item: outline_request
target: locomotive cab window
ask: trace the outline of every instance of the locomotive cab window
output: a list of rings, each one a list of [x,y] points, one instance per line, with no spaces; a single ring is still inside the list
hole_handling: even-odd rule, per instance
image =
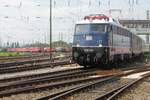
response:
[[[84,33],[84,34],[88,32],[89,32],[89,25],[87,24],[78,24],[80,25],[76,25],[75,31],[77,34],[80,33]]]
[[[93,26],[92,24],[90,28],[91,32],[99,33],[103,33],[107,32],[107,25],[97,24],[93,24]]]
[[[101,24],[77,24],[76,26],[75,33],[78,34],[83,34],[96,33],[103,33],[107,32],[107,25]]]

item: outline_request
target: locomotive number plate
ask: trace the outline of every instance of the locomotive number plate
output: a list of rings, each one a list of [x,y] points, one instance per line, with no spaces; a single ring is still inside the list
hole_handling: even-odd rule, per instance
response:
[[[84,52],[93,52],[95,50],[91,49],[84,49]]]
[[[86,36],[86,40],[93,40],[92,36],[88,35]]]

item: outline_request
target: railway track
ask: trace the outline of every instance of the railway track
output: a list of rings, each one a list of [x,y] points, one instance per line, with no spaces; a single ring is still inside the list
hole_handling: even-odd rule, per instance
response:
[[[3,68],[15,66],[26,64],[33,64],[38,63],[47,62],[51,60],[47,57],[45,58],[40,58],[34,59],[30,60],[32,59],[28,60],[24,60],[18,61],[8,62],[0,63],[0,68]],[[59,57],[55,57],[55,58],[52,59],[54,60],[59,60],[60,58]],[[70,56],[65,56],[67,57],[63,57],[61,58],[68,59],[70,58]]]
[[[53,74],[48,76],[44,76],[36,78],[28,79],[20,81],[13,82],[1,85],[0,86],[0,96],[3,97],[1,96],[6,96],[19,93],[23,92],[32,91],[42,90],[44,89],[58,87],[67,85],[78,84],[82,82],[82,83],[85,82],[83,83],[90,81],[99,79],[101,77],[94,77],[96,78],[90,77],[88,76],[92,76],[96,74],[96,69],[87,70],[83,70],[79,69],[81,70],[74,72],[70,72],[68,73],[66,72],[62,74],[59,73],[58,75],[53,75]]]
[[[54,100],[80,100],[84,98],[84,100],[115,100],[114,98],[117,94],[121,92],[126,88],[130,86],[136,82],[140,80],[140,79],[129,80],[121,79],[121,77],[128,75],[145,71],[149,71],[150,70],[149,68],[141,69],[142,68],[123,73],[109,77],[101,79],[98,80],[94,82],[88,83],[67,89],[63,91],[62,91],[52,94],[36,99],[39,100],[49,100],[47,99]],[[150,71],[147,76],[146,74],[146,77],[150,76]],[[109,98],[108,96],[109,94]]]
[[[28,56],[24,56],[14,57],[0,57],[0,63],[7,62],[5,63],[10,62],[16,61],[27,60],[25,59],[29,60],[30,58],[30,60],[34,59],[43,58],[48,58],[49,57],[49,53],[47,54],[41,54]],[[55,57],[61,54],[54,53],[53,56]],[[70,56],[72,54],[63,54],[66,56]]]
[[[35,56],[29,56],[15,57],[0,57],[0,64],[3,63],[1,64],[6,63],[10,63],[13,62],[11,63],[15,62],[23,61],[32,60],[36,59],[35,60],[37,59],[48,58],[50,56],[46,55],[37,55]]]
[[[145,74],[140,78],[139,78],[127,83],[115,88],[112,90],[96,98],[95,100],[101,100],[105,98],[108,98],[105,100],[116,100],[117,97],[123,92],[135,84],[144,79],[148,77],[150,77],[150,72],[149,72]]]
[[[0,79],[0,83],[8,82],[13,81],[15,81],[28,78],[33,78],[42,76],[46,76],[50,74],[59,73],[59,71],[53,73],[49,72],[40,74],[32,75],[26,75],[13,77],[4,79]],[[142,66],[139,66],[137,67],[136,67],[123,68],[120,70],[126,70],[124,71],[128,70],[132,70],[138,68],[144,69],[143,68]],[[17,71],[14,70],[14,71],[10,69],[10,72],[9,71],[9,69],[5,72],[3,71],[6,69],[2,70],[2,73],[4,73],[8,72],[8,73],[17,72]],[[69,63],[70,64],[74,64],[72,61],[72,63],[68,61],[66,61],[67,63],[66,64]],[[50,67],[50,63],[44,65],[48,65],[48,67]],[[19,71],[23,71],[25,70],[21,70]],[[65,65],[65,61],[64,63]],[[54,65],[53,67],[55,67]],[[60,72],[62,72],[61,70]],[[41,65],[42,67],[42,64]],[[37,66],[38,66],[38,65],[37,64]],[[39,64],[39,66],[40,66],[40,65]],[[51,66],[52,66],[52,65],[51,64]],[[26,67],[27,67],[27,66],[26,65]],[[31,65],[31,67],[32,67],[32,66]],[[44,66],[43,65],[43,67],[44,67]],[[28,69],[27,68],[27,70],[28,70]],[[30,69],[29,68],[29,70],[30,70]]]
[[[0,79],[0,83],[3,84],[5,84],[15,82],[22,80],[26,80],[31,79],[44,77],[49,76],[54,76],[59,75],[60,76],[65,75],[69,73],[79,72],[83,70],[83,68],[78,68],[76,69],[70,69],[57,71],[44,73],[37,74],[33,75],[29,75],[17,76],[8,78]]]
[[[14,73],[19,72],[31,70],[40,69],[52,67],[58,66],[65,65],[73,64],[74,63],[69,61],[71,60],[65,60],[63,61],[49,62],[40,63],[30,64],[23,65],[17,66],[6,67],[5,69],[5,67],[3,68],[0,67],[0,74],[10,73]]]
[[[2,82],[0,85],[0,97],[6,97],[12,95],[20,95],[23,93],[29,94],[27,93],[29,92],[37,95],[39,96],[35,96],[34,99],[36,98],[40,100],[42,100],[46,98],[46,100],[55,98],[61,95],[65,95],[60,99],[67,97],[65,96],[69,93],[70,96],[70,90],[71,92],[71,93],[75,93],[83,89],[83,92],[87,87],[91,87],[92,83],[95,87],[95,85],[104,84],[112,82],[114,82],[120,79],[118,75],[125,75],[134,73],[146,70],[147,66],[145,68],[139,68],[136,70],[131,69],[133,68],[129,68],[123,71],[117,70],[119,71],[113,71],[113,70],[109,72],[110,71],[103,72],[105,71],[101,71],[98,69],[90,69],[86,70],[80,69],[71,69],[71,71],[62,71],[47,73],[40,74],[36,75],[20,76],[12,78],[5,79],[1,79],[0,82]],[[37,98],[37,97],[41,97],[43,95],[38,92],[46,91],[48,90],[49,92],[43,94],[47,95],[46,96],[41,98]]]
[[[23,59],[27,59],[25,58],[29,59],[27,58],[40,57],[47,56],[48,58],[48,55],[32,55],[30,56],[25,56],[13,57],[0,57],[0,60],[10,60]]]

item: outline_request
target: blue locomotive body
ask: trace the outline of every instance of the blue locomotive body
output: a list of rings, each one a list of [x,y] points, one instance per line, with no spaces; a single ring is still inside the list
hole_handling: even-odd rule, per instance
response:
[[[77,24],[76,26],[76,30],[74,35],[73,50],[72,48],[73,52],[73,60],[80,64],[81,65],[87,66],[85,65],[89,64],[88,65],[99,63],[105,62],[101,60],[104,60],[100,58],[105,55],[104,54],[106,53],[104,53],[106,49],[107,46],[108,48],[108,39],[107,24]]]
[[[99,44],[100,44],[104,46],[108,46],[108,38],[107,29],[104,28],[107,28],[107,25],[99,24],[79,24],[77,25],[76,26],[76,30],[74,36],[74,40],[73,45],[78,45],[79,43],[80,47],[84,46],[82,47],[89,46],[99,46]],[[98,31],[98,28],[102,28],[100,29]]]
[[[112,62],[116,62],[122,60],[127,60],[135,56],[137,56],[143,53],[142,49],[143,41],[137,36],[133,34],[128,30],[124,28],[120,25],[117,22],[117,25],[114,19],[109,19],[107,16],[103,15],[96,15],[96,17],[92,15],[85,18],[85,20],[76,24],[74,37],[73,42],[72,52],[73,60],[79,64],[85,66],[90,65],[94,65],[107,64]]]

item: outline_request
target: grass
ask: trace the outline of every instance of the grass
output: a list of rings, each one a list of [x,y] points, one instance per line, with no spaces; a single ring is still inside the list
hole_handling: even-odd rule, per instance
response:
[[[29,55],[26,53],[14,52],[0,52],[0,57],[15,57]]]

